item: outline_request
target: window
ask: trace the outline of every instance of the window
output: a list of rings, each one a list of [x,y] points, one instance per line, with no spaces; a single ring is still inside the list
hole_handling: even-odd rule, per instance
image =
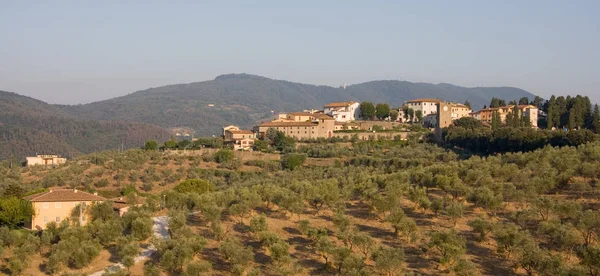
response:
[[[55,202],[54,206],[55,204],[55,208],[61,208],[61,203],[59,202]]]
[[[43,207],[44,209],[48,209],[49,207],[49,203],[43,203]]]
[[[56,218],[56,222],[59,223],[60,221],[60,217],[57,216]]]
[[[46,216],[44,216],[44,222],[48,222],[48,217]]]

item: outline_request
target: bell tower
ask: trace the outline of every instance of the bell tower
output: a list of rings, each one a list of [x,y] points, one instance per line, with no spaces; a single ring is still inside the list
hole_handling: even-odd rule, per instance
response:
[[[442,101],[438,103],[437,110],[435,130],[435,136],[439,143],[440,142],[442,141],[442,129],[452,124],[452,107],[450,103],[444,102]]]

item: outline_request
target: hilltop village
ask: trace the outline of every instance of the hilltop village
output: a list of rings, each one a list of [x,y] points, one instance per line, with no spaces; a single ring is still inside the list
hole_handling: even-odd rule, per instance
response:
[[[271,121],[262,123],[250,130],[243,130],[236,126],[232,125],[223,128],[224,141],[233,145],[234,150],[252,150],[255,139],[263,139],[270,128],[274,129],[299,141],[315,139],[321,139],[336,138],[347,139],[354,135],[358,135],[360,139],[377,138],[383,136],[390,138],[398,137],[406,140],[407,132],[401,125],[407,123],[418,125],[435,130],[447,127],[455,120],[466,117],[470,117],[482,122],[484,126],[491,127],[493,123],[506,124],[508,118],[512,116],[521,118],[525,125],[537,129],[539,116],[543,116],[535,105],[527,104],[514,104],[484,109],[474,112],[469,105],[444,101],[431,98],[420,98],[408,101],[401,107],[392,109],[386,104],[380,104],[374,105],[368,102],[361,103],[352,101],[330,103],[317,110],[313,109],[279,114]]]

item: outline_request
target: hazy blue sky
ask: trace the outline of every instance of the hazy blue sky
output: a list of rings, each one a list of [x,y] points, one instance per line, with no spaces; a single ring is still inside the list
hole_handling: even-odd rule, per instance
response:
[[[345,82],[349,84],[378,79],[399,79],[401,74],[407,81],[436,83],[443,82],[466,86],[516,86],[542,96],[553,94],[584,94],[600,102],[600,1],[550,1],[546,0],[482,1],[306,1],[162,1],[12,1],[0,0],[0,89],[19,93],[53,103],[82,103],[109,98],[160,85],[208,80],[221,74],[242,72],[299,82],[337,86]]]

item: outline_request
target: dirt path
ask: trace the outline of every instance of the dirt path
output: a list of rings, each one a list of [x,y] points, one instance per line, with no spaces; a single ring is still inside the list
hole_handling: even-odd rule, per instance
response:
[[[152,228],[155,236],[164,239],[168,238],[169,231],[168,230],[168,216],[160,216],[158,217],[153,217],[154,224]],[[147,259],[151,256],[156,252],[156,248],[152,245],[142,250],[138,256],[134,259],[136,264],[137,263]],[[108,267],[104,270],[89,274],[89,276],[100,276],[107,272],[116,272],[119,268],[123,269],[126,267],[121,263],[116,264]]]

